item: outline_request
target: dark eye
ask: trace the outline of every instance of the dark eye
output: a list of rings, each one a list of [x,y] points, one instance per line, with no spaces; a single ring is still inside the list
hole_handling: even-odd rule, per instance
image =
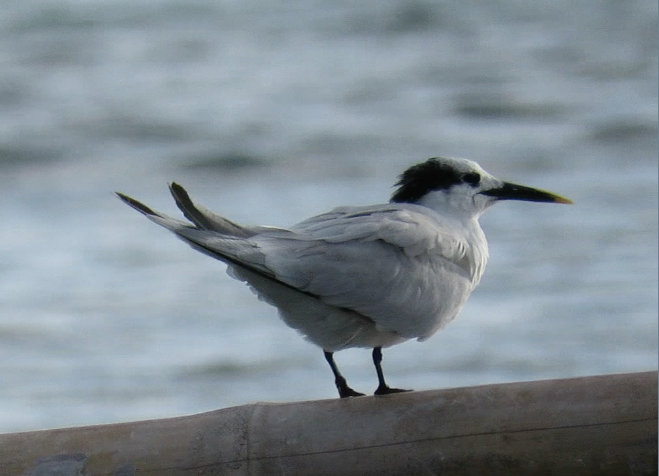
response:
[[[470,172],[472,173],[468,173],[463,176],[463,182],[468,184],[472,186],[476,186],[480,183],[481,177],[478,173],[474,172]]]

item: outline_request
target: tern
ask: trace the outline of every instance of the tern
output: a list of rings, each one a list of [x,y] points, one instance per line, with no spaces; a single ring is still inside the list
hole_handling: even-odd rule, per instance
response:
[[[245,226],[218,215],[192,200],[184,188],[174,182],[170,184],[171,195],[188,222],[166,216],[123,194],[117,193],[120,199],[197,250],[226,264],[229,276],[248,284],[260,299],[276,307],[283,321],[322,349],[335,378],[335,385],[341,398],[364,395],[350,388],[334,361],[333,352],[352,347],[370,348],[379,383],[375,396],[409,391],[387,386],[381,366],[382,349],[412,339],[424,341],[455,318],[482,277],[488,257],[488,244],[477,218],[487,209],[500,200],[516,200],[570,204],[570,200],[549,192],[503,181],[491,175],[475,162],[465,159],[436,157],[410,167],[401,174],[389,203],[366,206],[343,206],[305,220],[287,229],[267,226]]]

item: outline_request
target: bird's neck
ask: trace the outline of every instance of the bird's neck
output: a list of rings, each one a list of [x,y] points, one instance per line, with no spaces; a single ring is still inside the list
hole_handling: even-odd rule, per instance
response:
[[[487,240],[478,220],[481,213],[477,213],[472,210],[454,206],[456,202],[452,202],[443,197],[436,197],[428,196],[416,203],[430,209],[437,214],[436,219],[442,226],[446,226],[454,232],[456,239],[460,240],[464,247],[465,258],[469,264],[469,270],[473,287],[478,284],[484,272],[489,255]]]
[[[470,197],[459,195],[454,195],[441,192],[430,192],[414,203],[428,208],[443,216],[450,217],[460,221],[467,222],[477,219],[484,211],[475,206],[474,200]]]
[[[477,219],[473,217],[463,225],[467,243],[469,243],[469,248],[468,253],[470,254],[473,265],[472,274],[472,285],[475,287],[480,281],[485,269],[489,255],[488,244],[484,233]]]

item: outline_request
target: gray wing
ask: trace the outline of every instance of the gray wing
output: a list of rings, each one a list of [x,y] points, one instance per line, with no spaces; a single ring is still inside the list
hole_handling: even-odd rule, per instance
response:
[[[230,265],[236,266],[320,300],[326,304],[354,311],[370,319],[383,331],[394,332],[406,338],[426,338],[456,315],[472,289],[472,268],[464,242],[447,227],[440,224],[429,209],[412,205],[403,206],[395,204],[366,207],[339,208],[300,223],[289,230],[264,227],[244,227],[216,215],[190,200],[182,188],[173,183],[171,189],[179,207],[194,225],[175,219],[154,211],[132,198],[118,194],[122,200],[154,222],[168,229],[197,250]]]
[[[120,199],[155,223],[167,229],[194,248],[201,252],[228,264],[242,266],[272,279],[276,279],[275,275],[265,265],[265,258],[256,244],[252,242],[246,237],[255,235],[259,229],[241,226],[229,221],[209,211],[190,200],[184,189],[176,184],[172,184],[170,188],[178,206],[194,225],[168,216],[153,210],[135,199],[118,192],[116,194]]]
[[[248,228],[237,224],[209,210],[202,205],[192,200],[185,189],[176,183],[170,183],[170,191],[178,207],[183,213],[185,217],[195,224],[198,229],[213,231],[226,235],[237,237],[246,237],[251,236],[255,233]]]
[[[373,320],[381,330],[396,332],[405,337],[426,338],[455,316],[473,288],[473,267],[465,244],[449,227],[441,226],[433,212],[393,204],[370,207],[340,208],[305,221],[293,227],[289,236],[276,232],[264,232],[252,238],[261,250],[265,258],[264,266],[272,271],[278,279],[300,290],[320,297],[324,303],[353,310]]]

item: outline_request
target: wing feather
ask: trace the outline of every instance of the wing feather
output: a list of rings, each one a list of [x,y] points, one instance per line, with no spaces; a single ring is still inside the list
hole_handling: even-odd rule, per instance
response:
[[[159,213],[124,195],[118,194],[121,199],[151,220],[168,229],[199,251],[233,266],[246,270],[238,276],[263,292],[266,299],[281,307],[291,299],[283,293],[280,297],[270,296],[278,283],[289,289],[298,291],[338,310],[352,311],[374,322],[378,331],[407,338],[426,338],[452,319],[459,311],[479,277],[479,265],[467,245],[456,229],[428,208],[409,204],[389,204],[366,207],[342,207],[304,221],[288,230],[268,227],[243,227],[211,212],[192,201],[181,187],[172,183],[172,192],[179,207],[194,226]],[[299,328],[303,325],[292,315],[287,318]],[[274,284],[259,284],[263,279]]]
[[[286,236],[276,233],[263,233],[252,238],[265,257],[264,265],[280,280],[305,292],[318,296],[324,303],[353,310],[370,318],[384,331],[394,331],[405,337],[427,337],[455,316],[473,288],[472,264],[465,245],[448,227],[444,227],[429,213],[403,208],[396,204],[375,207],[338,209],[302,222],[291,229],[293,234]]]

